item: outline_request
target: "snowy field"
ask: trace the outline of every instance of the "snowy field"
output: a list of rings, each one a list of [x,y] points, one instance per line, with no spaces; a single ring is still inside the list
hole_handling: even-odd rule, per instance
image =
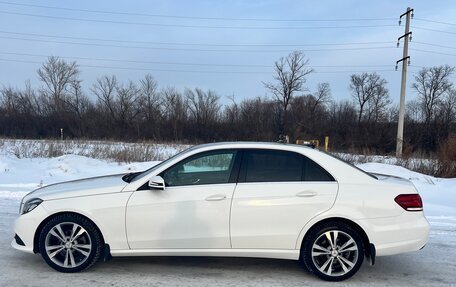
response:
[[[13,233],[13,221],[17,215],[20,198],[35,188],[52,183],[99,175],[122,173],[143,170],[157,163],[156,161],[133,163],[117,163],[112,161],[96,159],[80,155],[66,155],[50,158],[19,158],[10,150],[0,149],[0,255],[0,265],[3,269],[0,273],[0,286],[55,286],[65,284],[84,286],[321,286],[341,286],[323,282],[308,274],[294,261],[261,259],[225,258],[187,258],[183,257],[155,258],[116,258],[106,263],[97,265],[89,271],[79,274],[62,274],[52,271],[39,256],[28,255],[14,250],[9,246]],[[365,163],[358,166],[363,169],[370,172],[399,176],[411,180],[419,191],[424,201],[425,213],[432,226],[429,243],[421,252],[379,258],[374,268],[365,263],[360,272],[351,279],[343,282],[343,286],[456,286],[456,179],[441,179],[417,173],[394,165],[378,163]],[[175,148],[163,148],[169,155],[179,150]]]

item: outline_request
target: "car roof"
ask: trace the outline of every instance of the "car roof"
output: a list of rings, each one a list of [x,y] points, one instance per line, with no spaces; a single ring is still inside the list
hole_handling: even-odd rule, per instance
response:
[[[194,149],[198,149],[227,148],[263,148],[272,149],[289,150],[293,150],[301,148],[312,150],[312,148],[306,146],[293,144],[289,144],[274,142],[266,142],[244,141],[240,141],[236,142],[217,142],[198,145],[193,147]]]
[[[273,142],[261,142],[245,141],[243,142],[221,142],[211,143],[194,146],[188,150],[193,154],[200,152],[222,149],[265,149],[289,151],[299,153],[309,158],[317,163],[332,175],[338,182],[353,183],[359,183],[364,180],[367,183],[372,183],[372,178],[368,175],[354,167],[341,160],[337,159],[333,156],[326,153],[321,150],[302,145]]]
[[[264,149],[290,151],[302,154],[315,162],[327,171],[340,183],[354,183],[359,184],[360,182],[371,183],[373,179],[369,176],[346,163],[333,157],[320,150],[301,145],[293,144],[288,144],[273,142],[261,142],[246,141],[242,142],[219,142],[196,145],[170,158],[166,165],[162,166],[157,170],[152,171],[158,174],[178,162],[193,155],[201,152],[221,150],[222,149]]]

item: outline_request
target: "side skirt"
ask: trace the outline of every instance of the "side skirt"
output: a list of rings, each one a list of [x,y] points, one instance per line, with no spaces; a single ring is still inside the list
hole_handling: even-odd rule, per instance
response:
[[[244,257],[267,258],[298,260],[300,254],[299,250],[287,250],[265,249],[151,249],[119,250],[112,250],[111,248],[110,252],[113,257],[130,256],[204,256],[227,257]]]

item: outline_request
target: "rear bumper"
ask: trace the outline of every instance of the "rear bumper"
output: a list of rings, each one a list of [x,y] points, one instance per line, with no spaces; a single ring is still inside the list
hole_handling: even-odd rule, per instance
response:
[[[376,252],[376,256],[382,256],[391,255],[421,250],[427,244],[430,226],[423,214],[423,212],[405,212],[397,217],[375,219],[361,220],[363,225],[368,226],[370,242],[375,245]]]

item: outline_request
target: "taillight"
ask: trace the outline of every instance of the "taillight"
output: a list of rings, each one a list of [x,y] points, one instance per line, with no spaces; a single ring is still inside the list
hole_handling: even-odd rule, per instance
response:
[[[423,209],[423,205],[422,200],[419,194],[400,194],[402,195],[398,195],[395,199],[395,202],[407,211],[422,211]]]

